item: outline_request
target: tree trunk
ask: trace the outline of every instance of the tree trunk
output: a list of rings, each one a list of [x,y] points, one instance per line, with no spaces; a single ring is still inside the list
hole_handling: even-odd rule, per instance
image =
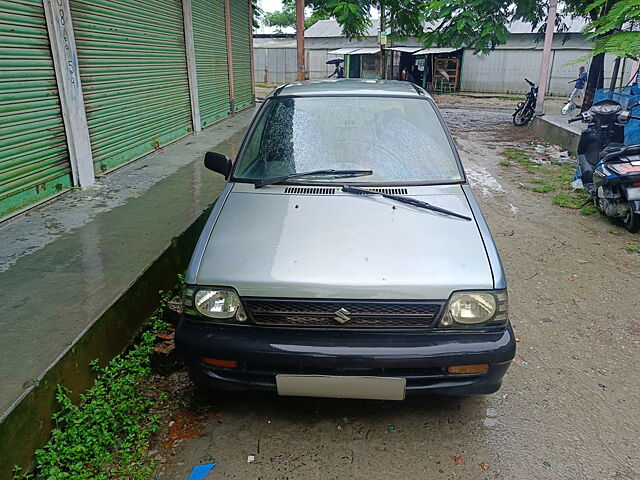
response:
[[[604,64],[605,54],[601,53],[593,57],[591,63],[588,75],[587,86],[586,84],[585,94],[581,110],[584,111],[588,110],[592,106],[594,99],[596,89],[604,87]]]
[[[614,64],[612,76],[610,86],[610,92],[614,92],[617,82],[621,60],[621,58],[620,57],[616,57]]]

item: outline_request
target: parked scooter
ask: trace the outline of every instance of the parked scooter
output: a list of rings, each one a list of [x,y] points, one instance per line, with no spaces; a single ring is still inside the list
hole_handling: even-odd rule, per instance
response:
[[[581,134],[577,154],[578,174],[594,205],[608,216],[621,219],[626,229],[633,233],[640,231],[640,145],[624,145],[624,128],[630,119],[640,120],[640,117],[632,116],[632,109],[640,105],[640,102],[625,109],[617,102],[610,100],[604,100],[595,104],[588,110],[568,120],[569,124],[579,120],[589,125]]]
[[[531,87],[529,92],[527,92],[525,101],[517,104],[516,110],[513,115],[513,123],[517,126],[525,126],[532,120],[535,112],[536,106],[538,88],[536,87],[534,83],[525,78],[525,80]]]

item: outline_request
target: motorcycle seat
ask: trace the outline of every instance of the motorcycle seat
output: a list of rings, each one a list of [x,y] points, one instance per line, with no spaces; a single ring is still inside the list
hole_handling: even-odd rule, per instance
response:
[[[622,143],[615,142],[611,142],[601,151],[599,155],[599,159],[603,159],[606,155],[613,154],[621,150],[626,147],[626,145]]]

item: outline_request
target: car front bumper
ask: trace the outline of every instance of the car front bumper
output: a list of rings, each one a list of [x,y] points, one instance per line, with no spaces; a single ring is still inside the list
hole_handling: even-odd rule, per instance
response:
[[[406,393],[439,393],[451,395],[491,394],[500,388],[504,376],[515,354],[515,338],[511,327],[495,332],[469,332],[453,333],[402,331],[367,331],[352,329],[331,330],[212,325],[183,318],[179,324],[176,336],[177,346],[196,380],[202,385],[210,385],[219,388],[276,390],[276,374],[398,377],[407,379]],[[490,364],[489,370],[483,374],[454,375],[447,372],[448,366]],[[202,358],[224,359],[237,362],[237,368],[215,367],[202,362]]]

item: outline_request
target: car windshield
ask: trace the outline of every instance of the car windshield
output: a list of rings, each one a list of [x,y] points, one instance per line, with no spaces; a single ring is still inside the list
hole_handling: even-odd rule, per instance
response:
[[[276,98],[268,100],[238,160],[234,178],[238,180],[247,179],[264,179],[323,169],[347,170],[368,169],[373,171],[372,175],[349,178],[349,183],[387,183],[408,182],[443,183],[460,181],[462,176],[447,136],[433,106],[422,98],[370,97],[318,97]],[[290,181],[299,182],[329,182],[344,183],[344,179],[328,177],[310,176]]]

